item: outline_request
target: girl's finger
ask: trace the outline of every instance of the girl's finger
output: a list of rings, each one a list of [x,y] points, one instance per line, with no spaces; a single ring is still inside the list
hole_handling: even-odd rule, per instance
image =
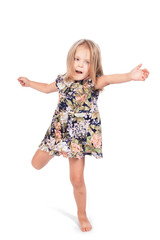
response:
[[[148,73],[150,72],[146,69],[143,69],[143,72]]]
[[[139,64],[137,67],[138,70],[142,65],[143,64]]]

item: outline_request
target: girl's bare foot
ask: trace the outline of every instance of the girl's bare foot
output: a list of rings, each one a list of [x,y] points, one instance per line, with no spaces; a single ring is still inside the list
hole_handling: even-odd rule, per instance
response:
[[[86,232],[86,231],[90,231],[92,228],[92,227],[85,213],[83,214],[78,214],[78,218],[80,223],[81,229],[81,231]]]

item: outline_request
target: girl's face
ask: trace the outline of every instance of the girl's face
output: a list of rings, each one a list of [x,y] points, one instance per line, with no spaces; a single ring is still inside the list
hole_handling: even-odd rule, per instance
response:
[[[84,79],[88,77],[90,72],[90,53],[89,49],[83,46],[79,46],[78,48],[77,46],[76,52],[74,58],[73,71],[72,75],[75,80],[80,80]]]

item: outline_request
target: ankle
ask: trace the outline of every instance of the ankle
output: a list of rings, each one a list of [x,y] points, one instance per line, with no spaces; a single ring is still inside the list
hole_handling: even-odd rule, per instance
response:
[[[77,215],[80,216],[86,216],[86,211],[85,210],[83,211],[77,211]]]

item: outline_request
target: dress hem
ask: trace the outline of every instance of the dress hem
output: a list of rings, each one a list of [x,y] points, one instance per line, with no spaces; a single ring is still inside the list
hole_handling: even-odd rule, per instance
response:
[[[49,155],[54,157],[55,156],[62,156],[66,158],[76,158],[80,159],[87,155],[90,156],[92,156],[97,159],[102,159],[103,157],[103,155],[99,156],[94,154],[94,153],[89,152],[87,153],[88,152],[83,152],[82,157],[80,155],[76,156],[73,155],[67,156],[70,155],[65,152],[58,151],[54,150],[49,151],[49,150],[43,147],[39,147],[38,145],[38,149],[39,149],[45,152],[49,153]]]

